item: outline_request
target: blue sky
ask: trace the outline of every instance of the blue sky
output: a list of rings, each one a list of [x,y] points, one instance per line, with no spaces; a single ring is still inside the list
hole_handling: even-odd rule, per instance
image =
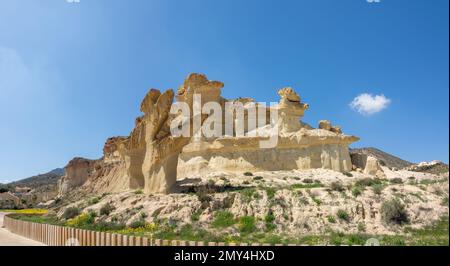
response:
[[[62,167],[74,156],[97,158],[101,156],[104,142],[108,136],[127,135],[134,125],[134,118],[139,115],[139,103],[149,88],[176,89],[190,72],[206,73],[208,78],[225,82],[223,95],[228,98],[251,96],[260,101],[278,101],[277,89],[291,85],[311,107],[305,114],[304,121],[314,126],[323,118],[343,127],[344,132],[362,138],[353,147],[372,146],[414,162],[437,159],[448,162],[449,146],[449,107],[448,0],[383,0],[379,3],[369,3],[365,0],[294,0],[290,1],[252,0],[230,0],[226,1],[200,0],[185,1],[181,0],[82,0],[78,3],[69,3],[65,0],[0,0],[0,140],[0,182],[10,181]],[[355,97],[364,93],[386,97],[385,103],[371,114],[362,114],[350,106]]]

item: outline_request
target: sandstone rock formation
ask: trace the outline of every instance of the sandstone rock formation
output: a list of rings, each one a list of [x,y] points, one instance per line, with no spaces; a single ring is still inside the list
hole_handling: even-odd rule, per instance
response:
[[[89,175],[91,171],[94,161],[88,159],[76,157],[69,162],[64,169],[65,169],[65,175],[60,179],[59,184],[59,194],[64,194],[73,189],[82,185],[86,182]]]
[[[379,160],[372,156],[366,154],[360,153],[352,153],[351,156],[351,160],[354,166],[357,168],[361,169],[365,174],[372,175],[376,176],[380,178],[384,178],[386,177],[384,173],[380,163]]]
[[[320,121],[318,130],[300,121],[309,105],[302,102],[300,96],[290,87],[283,88],[278,91],[280,98],[278,104],[266,107],[249,98],[241,98],[230,100],[221,97],[222,82],[209,80],[203,74],[190,74],[177,91],[176,96],[171,89],[162,92],[152,88],[143,99],[140,110],[144,114],[136,119],[135,126],[128,137],[110,137],[105,144],[103,158],[94,161],[77,158],[70,162],[66,168],[66,174],[60,181],[60,196],[73,188],[84,186],[97,192],[110,190],[143,189],[146,194],[170,192],[177,179],[201,175],[213,171],[227,171],[234,172],[323,168],[343,172],[351,171],[352,164],[347,146],[359,138],[343,134],[340,127],[332,126],[329,121]],[[222,118],[217,127],[211,122],[216,110],[209,115],[195,112],[206,107],[205,103],[213,103],[225,111],[217,117]],[[171,134],[171,127],[174,123],[183,128],[187,125],[187,135],[175,136]],[[189,108],[188,116],[181,112],[170,112],[182,102]],[[233,127],[230,132],[225,120],[231,115],[233,125],[243,121],[243,128]],[[212,126],[220,135],[205,136],[200,133],[211,129]],[[264,149],[261,143],[274,140],[276,144]],[[202,102],[198,106],[194,99],[199,94]],[[255,112],[262,115],[263,119],[256,122]],[[243,107],[242,113],[237,112],[234,108]]]
[[[321,129],[327,130],[338,134],[342,134],[342,131],[340,126],[332,126],[330,121],[326,120],[320,120],[319,123],[318,128]]]
[[[71,160],[65,168],[65,175],[61,177],[58,183],[58,196],[61,197],[70,193],[74,194],[91,193],[102,193],[123,191],[129,189],[130,185],[130,179],[126,172],[125,161],[125,149],[124,145],[128,138],[122,137],[114,137],[107,140],[103,148],[104,153],[103,157],[97,160],[92,160],[78,157]]]
[[[380,164],[387,167],[392,168],[400,169],[408,167],[413,165],[413,163],[403,160],[393,155],[372,147],[365,147],[363,148],[354,148],[350,149],[350,154],[359,153],[369,155],[379,160]]]
[[[170,135],[170,124],[177,116],[169,116],[174,96],[173,91],[169,90],[161,94],[159,91],[153,90],[145,97],[140,109],[145,114],[143,118],[146,123],[145,133],[146,151],[144,161],[142,167],[145,183],[145,193],[168,193],[175,182],[177,178],[177,172],[178,158],[183,148],[188,142],[190,138],[182,136],[178,137]],[[179,88],[176,98],[178,102],[182,102],[187,103],[192,114],[187,121],[192,125],[197,118],[200,125],[206,117],[202,115],[196,117],[193,113],[194,106],[194,94],[200,95],[202,103],[213,102],[219,103],[221,101],[220,90],[223,86],[223,83],[216,81],[209,81],[204,75],[196,74],[191,74],[185,81],[182,87]],[[190,129],[190,136],[194,136],[195,132],[192,126]]]
[[[264,138],[259,136],[249,136],[250,129],[246,128],[245,133],[248,135],[241,137],[235,137],[225,136],[207,140],[203,139],[199,140],[192,139],[183,149],[180,155],[178,173],[178,178],[197,176],[213,171],[241,172],[290,170],[295,169],[325,168],[343,172],[351,171],[352,166],[347,146],[358,139],[357,137],[344,135],[340,132],[328,130],[313,129],[301,122],[300,118],[304,115],[304,111],[308,109],[309,105],[301,102],[299,95],[291,88],[283,88],[278,92],[280,100],[278,105],[268,108],[278,113],[279,118],[276,126],[278,130],[276,147],[263,149],[259,145]],[[270,125],[264,125],[265,128],[270,127]]]
[[[9,192],[3,192],[5,193],[0,193],[0,209],[14,209],[23,207],[21,203],[21,202],[20,198]]]

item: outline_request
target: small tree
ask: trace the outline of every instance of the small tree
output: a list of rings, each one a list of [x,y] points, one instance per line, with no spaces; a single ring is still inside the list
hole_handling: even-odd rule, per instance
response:
[[[338,213],[336,214],[338,218],[347,222],[349,222],[350,218],[348,213],[344,210],[340,209],[336,212]]]
[[[381,207],[381,215],[383,220],[387,223],[401,224],[409,222],[408,221],[408,215],[404,205],[401,203],[399,199],[395,198],[384,202]]]
[[[109,215],[115,208],[114,206],[109,203],[107,203],[101,207],[100,211],[100,215]]]
[[[67,208],[66,208],[62,216],[62,218],[67,219],[71,219],[79,215],[80,213],[80,212],[79,208],[75,207],[69,207]]]
[[[342,182],[337,181],[333,181],[335,182],[332,182],[330,186],[331,190],[341,192],[345,190],[344,186],[343,186]]]

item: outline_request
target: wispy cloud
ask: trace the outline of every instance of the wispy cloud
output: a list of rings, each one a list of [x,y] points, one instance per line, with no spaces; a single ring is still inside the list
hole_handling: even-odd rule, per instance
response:
[[[364,93],[355,97],[351,103],[350,102],[350,107],[354,110],[355,110],[364,115],[371,115],[376,113],[379,112],[387,107],[391,102],[391,100],[385,97],[383,94],[379,95],[373,95],[368,93]]]

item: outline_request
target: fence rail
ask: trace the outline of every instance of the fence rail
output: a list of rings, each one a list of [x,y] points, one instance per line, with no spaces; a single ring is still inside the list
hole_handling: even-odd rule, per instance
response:
[[[69,227],[46,224],[24,221],[11,218],[7,214],[4,218],[4,227],[13,233],[26,237],[45,244],[49,246],[270,246],[270,244],[252,243],[253,244],[242,243],[208,242],[198,241],[170,240],[152,239],[146,237],[132,236],[120,234],[87,230]]]

